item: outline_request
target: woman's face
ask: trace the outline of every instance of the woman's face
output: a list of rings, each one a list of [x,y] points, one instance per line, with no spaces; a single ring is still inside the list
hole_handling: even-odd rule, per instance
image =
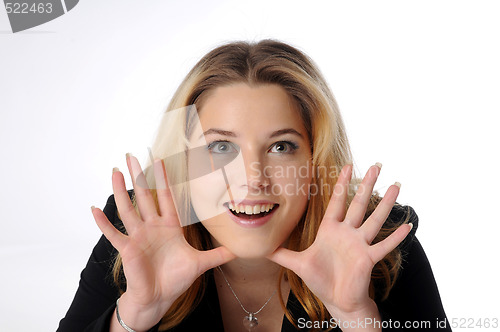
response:
[[[270,84],[253,86],[242,83],[215,88],[205,100],[199,111],[199,118],[201,129],[192,134],[190,140],[191,146],[206,146],[213,172],[190,181],[190,188],[193,207],[200,220],[211,235],[215,245],[224,245],[238,257],[251,258],[262,257],[271,253],[285,242],[305,211],[308,199],[308,191],[311,180],[311,148],[305,127],[294,102],[282,87]],[[188,168],[200,168],[200,161],[188,155]]]

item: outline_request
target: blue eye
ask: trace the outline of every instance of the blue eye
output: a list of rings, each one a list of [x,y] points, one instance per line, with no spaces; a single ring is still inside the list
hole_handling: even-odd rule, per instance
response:
[[[227,141],[215,141],[209,144],[208,144],[207,148],[210,152],[220,154],[233,153],[237,153],[238,151],[237,147],[232,143]]]
[[[288,141],[280,141],[275,143],[274,143],[269,150],[270,152],[275,153],[289,154],[293,153],[298,149],[298,145],[295,143]]]

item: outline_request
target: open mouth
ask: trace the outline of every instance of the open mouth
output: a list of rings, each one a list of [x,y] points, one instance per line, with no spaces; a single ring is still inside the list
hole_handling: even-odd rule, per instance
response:
[[[242,219],[251,220],[260,218],[264,217],[268,215],[280,205],[278,204],[274,204],[270,203],[266,204],[247,205],[241,204],[234,204],[230,203],[225,204],[229,211],[235,216]]]

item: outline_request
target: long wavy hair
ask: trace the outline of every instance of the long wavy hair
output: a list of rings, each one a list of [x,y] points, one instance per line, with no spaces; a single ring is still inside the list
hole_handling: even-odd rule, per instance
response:
[[[325,80],[311,59],[302,52],[287,44],[273,40],[263,40],[257,43],[241,42],[233,42],[215,48],[202,58],[188,74],[178,88],[167,108],[167,112],[194,105],[200,109],[204,99],[217,87],[243,82],[250,85],[273,84],[280,85],[297,104],[312,147],[312,168],[326,171],[318,171],[312,178],[312,186],[321,189],[334,187],[341,167],[353,161],[344,125],[336,101]],[[321,193],[311,195],[306,210],[289,238],[288,248],[297,251],[305,250],[313,243],[331,196],[330,190],[321,190]],[[160,124],[151,151],[154,158],[164,159],[174,151],[185,151],[190,133],[190,117],[180,115],[166,118]],[[205,291],[208,277],[206,272],[198,278],[185,293],[178,298],[165,315],[160,326],[160,330],[167,330],[179,324],[199,303]],[[401,264],[401,252],[396,248],[374,266],[370,288],[370,297],[383,299],[387,297],[394,283]],[[327,320],[331,318],[325,307],[298,276],[290,270],[282,268],[277,284],[280,289],[283,275],[288,281],[292,291],[312,320],[317,321]],[[201,250],[212,249],[209,233],[200,222],[183,227],[186,240],[195,248]],[[187,179],[187,162],[179,157],[176,162],[165,165],[170,178]],[[114,280],[122,290],[125,286],[121,259],[118,253],[113,270]],[[402,221],[386,222],[375,239],[374,243],[381,241],[397,228]],[[180,218],[193,218],[189,194],[186,188],[181,188],[178,193],[188,208],[182,209],[187,215]],[[365,216],[365,220],[373,211],[381,199],[378,194],[373,194]],[[353,175],[347,206],[351,202],[360,180]],[[296,320],[287,309],[280,295],[280,301],[287,318],[296,326]],[[151,167],[144,171],[149,184],[154,185],[154,176]],[[153,196],[156,200],[156,191],[152,189]]]

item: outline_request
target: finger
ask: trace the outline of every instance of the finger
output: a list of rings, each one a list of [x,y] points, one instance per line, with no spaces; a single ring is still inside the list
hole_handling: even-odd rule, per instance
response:
[[[341,172],[334,187],[332,197],[325,213],[325,216],[334,220],[341,221],[345,218],[345,213],[347,194],[349,189],[349,185],[352,175],[352,165],[348,164],[343,167]]]
[[[266,257],[276,263],[292,271],[296,274],[300,276],[301,261],[300,257],[301,253],[281,247],[274,252],[270,255]]]
[[[122,173],[117,169],[119,168],[114,168],[112,177],[113,191],[116,205],[121,219],[126,229],[129,234],[134,231],[141,221],[130,199],[130,197],[126,189],[124,178]]]
[[[92,207],[92,213],[97,225],[101,231],[114,247],[119,251],[125,246],[127,240],[127,236],[122,233],[111,224],[105,214],[100,209]]]
[[[142,220],[146,221],[154,218],[158,216],[158,212],[144,174],[140,165],[136,157],[132,156],[131,154],[127,154],[127,163],[131,176],[134,188],[137,203]]]
[[[225,247],[221,246],[214,249],[209,250],[205,251],[200,251],[200,255],[199,266],[200,270],[199,273],[201,274],[210,269],[228,262],[237,257],[232,253]]]
[[[371,246],[370,249],[370,254],[374,262],[377,262],[383,259],[387,254],[393,250],[402,242],[412,229],[413,224],[404,224],[402,225],[388,237],[382,241]]]
[[[166,219],[166,224],[174,226],[178,226],[180,225],[174,203],[172,197],[170,189],[168,185],[168,180],[166,175],[166,171],[164,165],[163,160],[155,160],[154,165],[154,171],[157,189],[157,195],[160,212],[160,215]]]
[[[360,226],[364,216],[370,199],[372,195],[374,185],[379,174],[382,164],[378,163],[370,167],[362,181],[350,205],[345,218],[345,222],[352,226],[356,228]]]
[[[367,243],[371,243],[378,233],[380,229],[386,220],[395,204],[397,197],[399,193],[400,185],[398,181],[394,185],[390,186],[383,198],[380,202],[375,210],[370,216],[363,224],[360,228],[364,234],[367,241]]]

